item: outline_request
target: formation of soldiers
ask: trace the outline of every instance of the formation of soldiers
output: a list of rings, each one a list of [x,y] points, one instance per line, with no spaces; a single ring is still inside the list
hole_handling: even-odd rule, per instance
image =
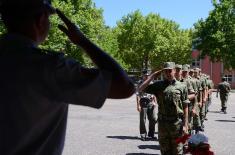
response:
[[[154,110],[150,111],[146,110],[141,112],[140,107],[141,103],[141,98],[145,98],[147,93],[156,96],[156,101],[158,105],[158,113],[157,117],[158,127],[158,137],[160,146],[161,154],[164,155],[168,155],[183,154],[183,146],[186,144],[177,144],[175,140],[181,137],[186,134],[193,134],[203,132],[205,127],[203,122],[208,119],[206,117],[211,101],[211,95],[214,88],[213,82],[210,78],[210,76],[202,73],[200,68],[195,68],[191,69],[189,64],[180,65],[173,62],[165,62],[162,70],[159,70],[149,75],[147,79],[146,77],[138,87],[137,100],[137,110],[139,107],[140,115],[140,129],[141,139],[144,140],[142,135],[147,135],[145,127],[145,121],[141,121],[146,119],[147,115],[150,122],[150,126],[157,122],[154,117],[149,117],[150,116],[154,116]],[[220,85],[219,83],[217,94],[220,92],[221,103],[222,109],[220,110],[226,114],[227,100],[228,97],[224,94],[229,92],[230,88],[229,84],[224,81]],[[163,72],[163,80],[153,81],[162,74]],[[149,105],[157,105],[150,100],[149,100]],[[149,133],[153,133],[152,127],[149,127]],[[141,108],[147,108],[151,106],[146,106]]]

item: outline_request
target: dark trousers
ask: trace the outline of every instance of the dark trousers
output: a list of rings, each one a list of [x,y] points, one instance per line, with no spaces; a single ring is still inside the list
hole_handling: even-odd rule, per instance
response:
[[[140,117],[140,125],[139,123],[140,134],[147,134],[146,125],[146,116],[148,119],[149,123],[149,127],[148,136],[152,137],[153,135],[154,137],[155,130],[155,126],[157,119],[156,120],[155,107],[153,106],[149,106],[141,108]]]

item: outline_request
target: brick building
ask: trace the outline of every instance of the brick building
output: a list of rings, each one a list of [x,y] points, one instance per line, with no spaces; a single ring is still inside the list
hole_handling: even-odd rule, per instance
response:
[[[208,56],[207,55],[204,59],[200,59],[198,58],[199,54],[199,51],[197,50],[193,50],[192,52],[192,56],[193,60],[191,66],[192,64],[192,68],[197,67],[201,68],[202,72],[206,74],[210,75],[210,76],[213,81],[215,85],[215,87],[217,86],[220,81],[221,83],[221,77],[224,76],[226,77],[227,82],[229,82],[232,88],[235,89],[235,69],[231,70],[225,70],[222,62],[214,62],[216,63],[211,62]]]

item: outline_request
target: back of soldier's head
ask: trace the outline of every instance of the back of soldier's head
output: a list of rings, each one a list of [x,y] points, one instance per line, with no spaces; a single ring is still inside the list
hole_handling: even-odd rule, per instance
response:
[[[8,29],[15,28],[17,28],[17,26],[22,26],[27,23],[29,23],[33,21],[43,13],[47,12],[49,13],[53,13],[54,11],[53,7],[50,5],[50,1],[48,0],[0,0],[0,11],[1,17],[4,23]]]

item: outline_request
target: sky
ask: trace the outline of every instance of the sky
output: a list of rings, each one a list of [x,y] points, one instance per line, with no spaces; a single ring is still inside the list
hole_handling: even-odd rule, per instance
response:
[[[211,2],[211,0],[93,0],[93,1],[96,5],[96,7],[101,8],[103,9],[103,13],[105,22],[105,24],[112,27],[116,26],[116,22],[129,13],[133,12],[139,9],[142,13],[144,15],[146,15],[150,13],[155,13],[159,14],[162,18],[166,18],[167,19],[172,20],[179,24],[181,28],[185,29],[192,28],[194,23],[196,23],[199,19],[203,18],[204,19],[208,17],[209,13],[209,11],[213,10],[213,6]]]

